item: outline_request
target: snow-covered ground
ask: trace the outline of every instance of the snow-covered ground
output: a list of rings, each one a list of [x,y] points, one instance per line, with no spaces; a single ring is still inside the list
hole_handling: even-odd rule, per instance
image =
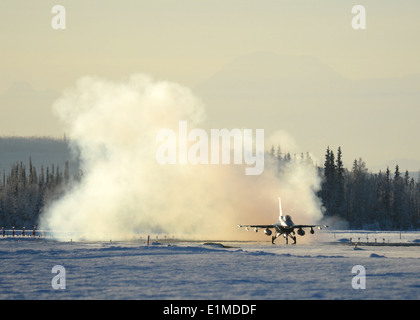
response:
[[[0,299],[210,299],[225,300],[236,299],[420,299],[420,245],[420,232],[380,232],[329,231],[318,236],[314,242],[286,246],[281,238],[276,245],[272,245],[268,237],[262,237],[260,242],[230,242],[226,241],[209,244],[202,241],[181,242],[173,240],[154,242],[147,246],[144,240],[113,242],[58,242],[42,238],[20,237],[0,237]],[[353,278],[362,274],[352,273],[352,267],[362,265],[366,270],[365,289],[353,289],[352,284]],[[64,273],[52,273],[52,268],[59,264],[65,268],[65,289],[53,289],[52,282],[58,283],[54,277]],[[348,241],[358,242],[357,247]],[[375,236],[377,245],[366,245],[375,243]]]

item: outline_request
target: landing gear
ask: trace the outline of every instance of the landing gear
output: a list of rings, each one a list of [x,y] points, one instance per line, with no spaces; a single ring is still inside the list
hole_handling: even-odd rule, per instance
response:
[[[272,236],[272,244],[276,244],[273,242],[282,234],[280,233],[276,233],[276,234]]]
[[[287,246],[288,242],[288,237],[290,236],[290,238],[294,241],[293,244],[296,244],[296,236],[291,235],[285,235],[286,243]]]
[[[296,244],[296,236],[294,235],[287,234],[283,234],[283,238],[284,237],[286,241],[286,246],[288,243],[289,237],[293,240],[293,244]],[[276,235],[272,236],[272,244],[276,244],[273,242],[282,234],[277,233]]]
[[[276,244],[274,242],[277,237],[275,236],[276,235],[272,236],[272,244]]]

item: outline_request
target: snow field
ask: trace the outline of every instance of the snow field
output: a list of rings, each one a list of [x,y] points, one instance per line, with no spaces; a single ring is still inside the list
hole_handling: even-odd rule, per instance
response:
[[[192,299],[240,300],[281,299],[420,299],[420,247],[382,246],[359,246],[355,248],[352,244],[339,242],[335,234],[336,242],[321,242],[285,246],[282,241],[276,245],[266,242],[222,242],[225,246],[200,242],[171,242],[147,246],[144,241],[114,242],[59,242],[43,239],[0,238],[0,299]],[[366,289],[352,289],[352,279],[357,275],[351,271],[355,265],[362,265],[366,271]],[[65,269],[66,288],[55,290],[52,286],[53,277],[57,274],[50,272],[55,265],[62,265]],[[420,233],[413,235],[414,241],[420,238]],[[328,238],[335,236],[328,233]]]

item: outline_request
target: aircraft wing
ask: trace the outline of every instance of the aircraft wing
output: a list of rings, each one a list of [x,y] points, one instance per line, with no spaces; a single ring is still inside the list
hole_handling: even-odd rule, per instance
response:
[[[240,225],[239,223],[238,227],[240,228],[244,227],[249,228],[266,228],[264,229],[270,228],[274,228],[277,226],[275,225]]]
[[[327,228],[329,226],[327,225],[294,225],[291,227],[296,228],[313,228],[318,227],[320,229],[323,227]]]

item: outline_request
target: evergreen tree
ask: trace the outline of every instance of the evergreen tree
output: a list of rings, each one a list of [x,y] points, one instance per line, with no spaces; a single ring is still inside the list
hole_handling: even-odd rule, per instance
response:
[[[404,212],[403,214],[404,208],[403,209],[404,201],[404,183],[399,170],[399,166],[396,165],[393,182],[392,186],[393,191],[392,208],[392,213],[391,217],[393,225],[395,229],[400,230],[403,224]]]
[[[342,159],[342,154],[341,147],[339,147],[337,151],[336,169],[335,174],[336,181],[335,182],[336,187],[335,190],[335,195],[336,193],[335,199],[336,203],[335,208],[336,212],[341,218],[345,218],[346,214],[345,207],[344,186],[345,180],[345,172]]]
[[[331,162],[331,152],[329,146],[328,146],[326,151],[324,165],[323,175],[323,179],[321,193],[321,197],[323,204],[324,208],[326,209],[325,214],[326,216],[332,215],[331,208],[331,190],[332,186],[331,185],[333,172],[332,172],[330,164]]]

